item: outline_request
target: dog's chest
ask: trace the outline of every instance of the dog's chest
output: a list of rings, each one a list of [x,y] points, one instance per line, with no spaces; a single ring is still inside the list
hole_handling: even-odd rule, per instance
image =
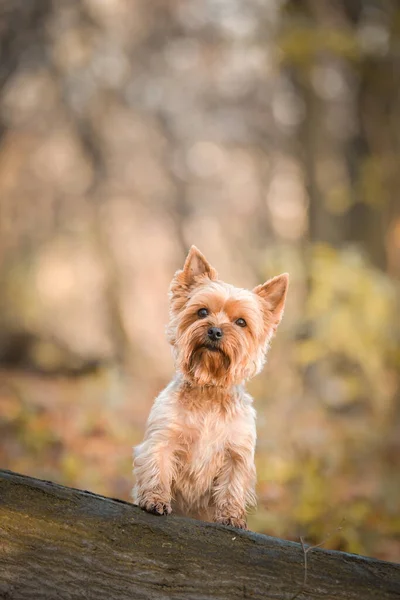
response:
[[[217,415],[207,413],[196,419],[189,419],[185,421],[182,428],[183,444],[188,453],[188,459],[193,461],[198,460],[206,461],[212,456],[219,452],[223,452],[229,440],[230,432],[230,428],[228,424],[221,422]]]
[[[187,482],[195,480],[198,491],[203,493],[211,486],[213,481],[222,467],[229,448],[232,434],[232,425],[231,421],[220,417],[215,411],[205,411],[196,415],[191,414],[182,418],[179,445],[178,479],[183,485]]]

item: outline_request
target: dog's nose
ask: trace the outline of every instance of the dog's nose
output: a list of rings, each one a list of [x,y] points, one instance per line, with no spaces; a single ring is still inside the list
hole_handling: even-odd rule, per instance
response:
[[[208,336],[212,341],[216,341],[220,340],[223,336],[223,333],[221,329],[217,327],[210,327],[208,331]]]

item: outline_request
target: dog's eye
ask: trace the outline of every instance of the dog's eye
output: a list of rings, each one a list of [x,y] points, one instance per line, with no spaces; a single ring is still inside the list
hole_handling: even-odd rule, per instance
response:
[[[241,327],[246,327],[247,323],[246,322],[243,318],[240,318],[236,320],[236,324]]]
[[[200,319],[201,318],[205,318],[209,313],[208,309],[204,308],[200,308],[197,313]]]

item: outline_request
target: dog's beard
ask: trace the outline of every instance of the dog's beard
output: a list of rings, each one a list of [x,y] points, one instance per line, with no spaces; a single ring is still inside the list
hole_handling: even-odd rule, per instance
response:
[[[208,344],[204,344],[194,350],[190,356],[189,363],[189,371],[193,377],[200,385],[204,385],[222,382],[228,377],[231,361],[229,357],[221,348]]]
[[[207,338],[207,330],[202,326],[197,326],[186,331],[180,336],[179,343],[175,348],[177,352],[177,360],[179,368],[191,381],[201,386],[210,385],[226,386],[238,383],[244,378],[247,364],[245,347],[242,340],[233,335],[225,334],[223,340],[217,342],[213,342]]]

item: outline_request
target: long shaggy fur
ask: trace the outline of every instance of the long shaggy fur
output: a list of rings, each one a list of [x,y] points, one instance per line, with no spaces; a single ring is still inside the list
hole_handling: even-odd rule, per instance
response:
[[[244,382],[259,372],[263,367],[270,342],[282,317],[288,284],[287,274],[276,277],[250,291],[234,287],[219,280],[215,270],[194,246],[190,250],[183,269],[175,274],[170,287],[170,320],[167,331],[168,338],[173,348],[177,372],[175,377],[156,399],[149,416],[144,442],[134,449],[134,469],[136,484],[133,493],[134,501],[147,511],[157,514],[168,514],[172,511],[196,518],[246,528],[246,509],[256,503],[254,454],[256,439],[255,414],[251,398],[244,389]],[[212,326],[222,330],[222,338],[211,341],[208,332]],[[208,309],[205,317],[198,316],[201,309]],[[244,319],[246,326],[240,326],[238,319]]]

